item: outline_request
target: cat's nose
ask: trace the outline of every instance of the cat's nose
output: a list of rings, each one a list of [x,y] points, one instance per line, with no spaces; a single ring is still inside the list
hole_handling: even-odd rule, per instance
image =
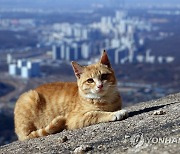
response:
[[[101,89],[103,88],[103,84],[101,84],[97,86],[100,90]]]

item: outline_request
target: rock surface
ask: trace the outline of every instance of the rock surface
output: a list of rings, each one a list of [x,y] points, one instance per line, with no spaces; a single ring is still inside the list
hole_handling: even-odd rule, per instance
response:
[[[0,153],[10,154],[13,153],[23,154],[44,153],[50,154],[51,153],[77,153],[79,150],[79,153],[109,153],[113,154],[122,153],[152,153],[156,154],[162,153],[166,154],[171,153],[179,153],[180,149],[180,92],[160,99],[147,102],[141,103],[137,105],[126,108],[129,112],[129,117],[122,121],[103,123],[72,131],[65,130],[62,132],[54,135],[50,135],[46,137],[28,140],[23,142],[17,141],[7,145],[0,147]],[[164,113],[162,114],[153,114],[155,113]]]

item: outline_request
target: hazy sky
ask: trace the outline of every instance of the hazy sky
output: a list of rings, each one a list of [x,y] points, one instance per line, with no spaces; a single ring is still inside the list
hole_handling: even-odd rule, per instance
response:
[[[180,0],[0,0],[0,7],[5,7],[3,6],[10,7],[23,7],[21,6],[30,7],[49,7],[72,8],[70,7],[79,8],[85,8],[89,7],[94,3],[101,3],[106,5],[110,5],[117,1],[119,1],[119,3],[124,2],[127,4],[133,4],[133,5],[138,3],[145,4],[161,4],[165,3],[174,4],[180,4]]]

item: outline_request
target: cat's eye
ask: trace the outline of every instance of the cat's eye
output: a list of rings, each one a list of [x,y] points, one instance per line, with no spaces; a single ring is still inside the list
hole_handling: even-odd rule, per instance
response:
[[[89,83],[93,83],[95,81],[91,78],[86,81]]]
[[[102,74],[101,76],[101,80],[107,80],[109,76],[109,74]]]

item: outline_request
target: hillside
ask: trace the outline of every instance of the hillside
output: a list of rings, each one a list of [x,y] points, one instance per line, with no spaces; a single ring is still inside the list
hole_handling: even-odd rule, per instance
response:
[[[8,84],[0,82],[0,97],[5,95],[14,90],[15,88],[12,86]]]
[[[46,137],[35,139],[30,140],[23,142],[17,141],[7,145],[0,147],[0,153],[16,153],[20,154],[27,153],[25,154],[32,153],[71,153],[75,152],[76,153],[85,151],[91,153],[109,153],[113,154],[120,153],[158,153],[179,153],[180,149],[180,115],[179,117],[180,109],[180,92],[160,99],[142,103],[126,108],[129,112],[129,116],[126,120],[121,121],[106,123],[99,124],[91,126],[85,128],[72,131],[64,131],[58,134],[52,135]]]

